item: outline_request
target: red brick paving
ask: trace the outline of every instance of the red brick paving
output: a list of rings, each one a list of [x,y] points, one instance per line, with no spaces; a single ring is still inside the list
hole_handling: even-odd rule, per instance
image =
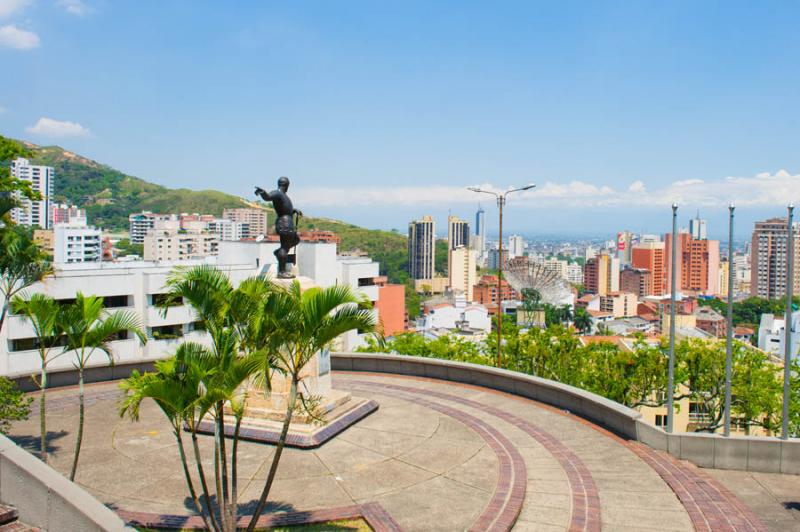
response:
[[[476,432],[489,446],[497,456],[499,463],[499,473],[498,482],[490,502],[469,529],[476,532],[483,531],[506,531],[512,528],[520,512],[524,501],[527,482],[527,472],[524,459],[514,445],[499,431],[484,421],[465,412],[442,404],[424,399],[421,395],[429,396],[428,390],[413,388],[386,386],[365,381],[354,381],[355,386],[364,388],[387,395],[401,398],[440,412],[461,422]]]
[[[461,397],[432,390],[365,381],[356,381],[359,385],[368,384],[372,388],[401,390],[411,393],[421,393],[427,396],[458,403],[482,411],[499,418],[515,426],[530,436],[543,446],[559,463],[567,476],[571,488],[572,509],[569,530],[599,531],[601,524],[600,499],[596,486],[589,470],[578,456],[559,440],[546,431],[526,420],[500,409]]]

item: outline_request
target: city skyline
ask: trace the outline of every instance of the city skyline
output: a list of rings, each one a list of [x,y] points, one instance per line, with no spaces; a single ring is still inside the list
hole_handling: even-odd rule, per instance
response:
[[[357,3],[335,8],[323,4],[278,6],[246,3],[231,11],[186,2],[152,5],[160,14],[154,19],[146,8],[88,0],[80,2],[4,2],[0,14],[0,58],[24,83],[0,87],[1,133],[41,144],[57,144],[145,179],[171,187],[212,188],[250,198],[253,185],[283,175],[293,176],[296,198],[315,213],[371,227],[400,228],[424,206],[439,219],[445,210],[473,211],[476,202],[467,185],[503,187],[535,182],[538,188],[508,202],[508,230],[612,231],[622,225],[636,231],[661,232],[672,200],[689,212],[701,207],[712,226],[729,201],[736,200],[744,224],[771,216],[800,190],[800,158],[792,125],[800,115],[792,89],[799,75],[793,25],[800,8],[790,4],[766,6],[678,3],[650,8],[612,4],[542,6],[511,4],[505,9],[449,4],[406,3],[400,8]],[[742,33],[770,38],[741,40]],[[59,79],[56,92],[46,80]]]

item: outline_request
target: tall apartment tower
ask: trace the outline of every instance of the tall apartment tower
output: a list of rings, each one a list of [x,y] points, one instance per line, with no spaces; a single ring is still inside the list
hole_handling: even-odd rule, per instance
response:
[[[248,208],[227,208],[224,209],[222,218],[242,224],[247,224],[247,229],[242,238],[256,238],[262,235],[268,235],[268,224],[267,211],[262,209]]]
[[[448,216],[448,249],[453,250],[459,247],[468,247],[470,234],[469,225],[467,221],[461,219],[456,216]]]
[[[476,254],[475,250],[462,246],[450,251],[450,260],[448,274],[450,290],[464,294],[468,302],[473,301],[473,288],[476,282]]]
[[[29,160],[24,158],[18,158],[11,161],[10,168],[10,177],[30,182],[32,190],[41,194],[42,200],[34,201],[22,197],[18,192],[14,192],[16,199],[20,202],[20,206],[11,210],[11,218],[16,224],[32,227],[37,226],[42,229],[49,229],[53,227],[51,217],[50,200],[52,193],[55,176],[54,167],[31,165]]]
[[[666,270],[665,247],[664,242],[649,240],[646,242],[641,242],[632,249],[632,262],[631,264],[634,269],[644,269],[649,271],[651,275],[650,293],[644,295],[653,295],[658,296],[666,294]]]
[[[54,262],[61,264],[101,262],[103,253],[102,244],[102,235],[101,230],[91,226],[87,226],[84,219],[66,223],[59,223],[54,226]]]
[[[633,233],[628,230],[617,233],[617,257],[619,258],[621,266],[630,266],[632,262]]]
[[[701,219],[698,210],[696,218],[690,220],[690,234],[694,240],[707,240],[707,223],[705,219]]]
[[[516,257],[520,257],[524,256],[524,248],[525,242],[523,237],[519,235],[513,235],[509,237],[508,248],[508,256],[512,259]]]
[[[719,240],[695,240],[690,233],[678,233],[677,238],[676,277],[678,284],[677,289],[711,295],[717,295],[719,291]],[[666,263],[665,274],[666,293],[671,293],[671,248],[672,236],[669,232],[665,237]]]
[[[619,291],[620,273],[619,258],[610,256],[608,253],[604,252],[587,261],[584,270],[584,285],[586,292],[593,294],[606,295],[610,293]]]
[[[415,279],[433,279],[434,275],[435,243],[435,223],[431,216],[426,215],[420,220],[413,221],[409,223],[408,234],[408,265],[410,278]]]
[[[787,261],[787,245],[788,235],[786,218],[774,218],[764,221],[756,222],[751,243],[751,278],[750,289],[751,295],[772,299],[784,297],[786,293]],[[794,254],[794,293],[800,292],[800,250],[800,224],[794,223]]]

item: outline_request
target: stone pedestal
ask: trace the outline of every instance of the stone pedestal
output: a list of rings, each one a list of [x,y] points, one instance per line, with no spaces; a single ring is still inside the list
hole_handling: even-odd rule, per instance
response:
[[[377,409],[378,403],[353,396],[348,392],[332,389],[330,354],[327,348],[314,356],[304,367],[297,392],[308,398],[313,397],[317,402],[316,415],[323,417],[322,422],[302,411],[295,412],[292,419],[287,446],[310,448],[317,447],[346,428]],[[279,437],[286,411],[291,382],[289,377],[275,372],[270,379],[271,391],[267,392],[263,387],[253,382],[247,384],[244,416],[241,423],[240,437],[251,441],[276,442]],[[272,278],[274,283],[288,288],[295,281],[299,282],[303,291],[316,286],[312,279],[304,276],[293,279]],[[198,432],[214,433],[213,420],[205,419],[199,425]],[[233,417],[227,417],[225,431],[228,436],[233,434]]]

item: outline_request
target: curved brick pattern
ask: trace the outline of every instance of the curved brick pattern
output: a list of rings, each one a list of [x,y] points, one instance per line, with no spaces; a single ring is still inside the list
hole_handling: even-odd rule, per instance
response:
[[[749,509],[723,486],[693,465],[679,461],[665,453],[653,450],[637,442],[627,442],[632,451],[654,469],[676,494],[688,512],[697,531],[766,531],[767,529]]]
[[[483,438],[497,456],[500,464],[499,480],[489,504],[469,530],[476,531],[501,531],[510,530],[519,515],[525,497],[526,481],[526,468],[524,460],[512,443],[496,429],[480,419],[459,410],[418,397],[425,394],[424,390],[409,388],[392,392],[393,387],[379,385],[375,386],[363,381],[355,381],[356,387],[363,386],[368,389],[377,389],[382,394],[400,397],[444,414],[457,420],[471,428]]]
[[[468,399],[450,394],[416,388],[385,383],[378,384],[361,381],[354,381],[360,385],[366,385],[374,388],[403,390],[412,393],[419,393],[457,403],[482,411],[499,418],[515,426],[533,438],[554,456],[566,473],[571,488],[572,512],[570,523],[570,530],[599,531],[601,523],[599,495],[593,479],[586,465],[565,445],[546,431],[527,421],[506,411]]]

